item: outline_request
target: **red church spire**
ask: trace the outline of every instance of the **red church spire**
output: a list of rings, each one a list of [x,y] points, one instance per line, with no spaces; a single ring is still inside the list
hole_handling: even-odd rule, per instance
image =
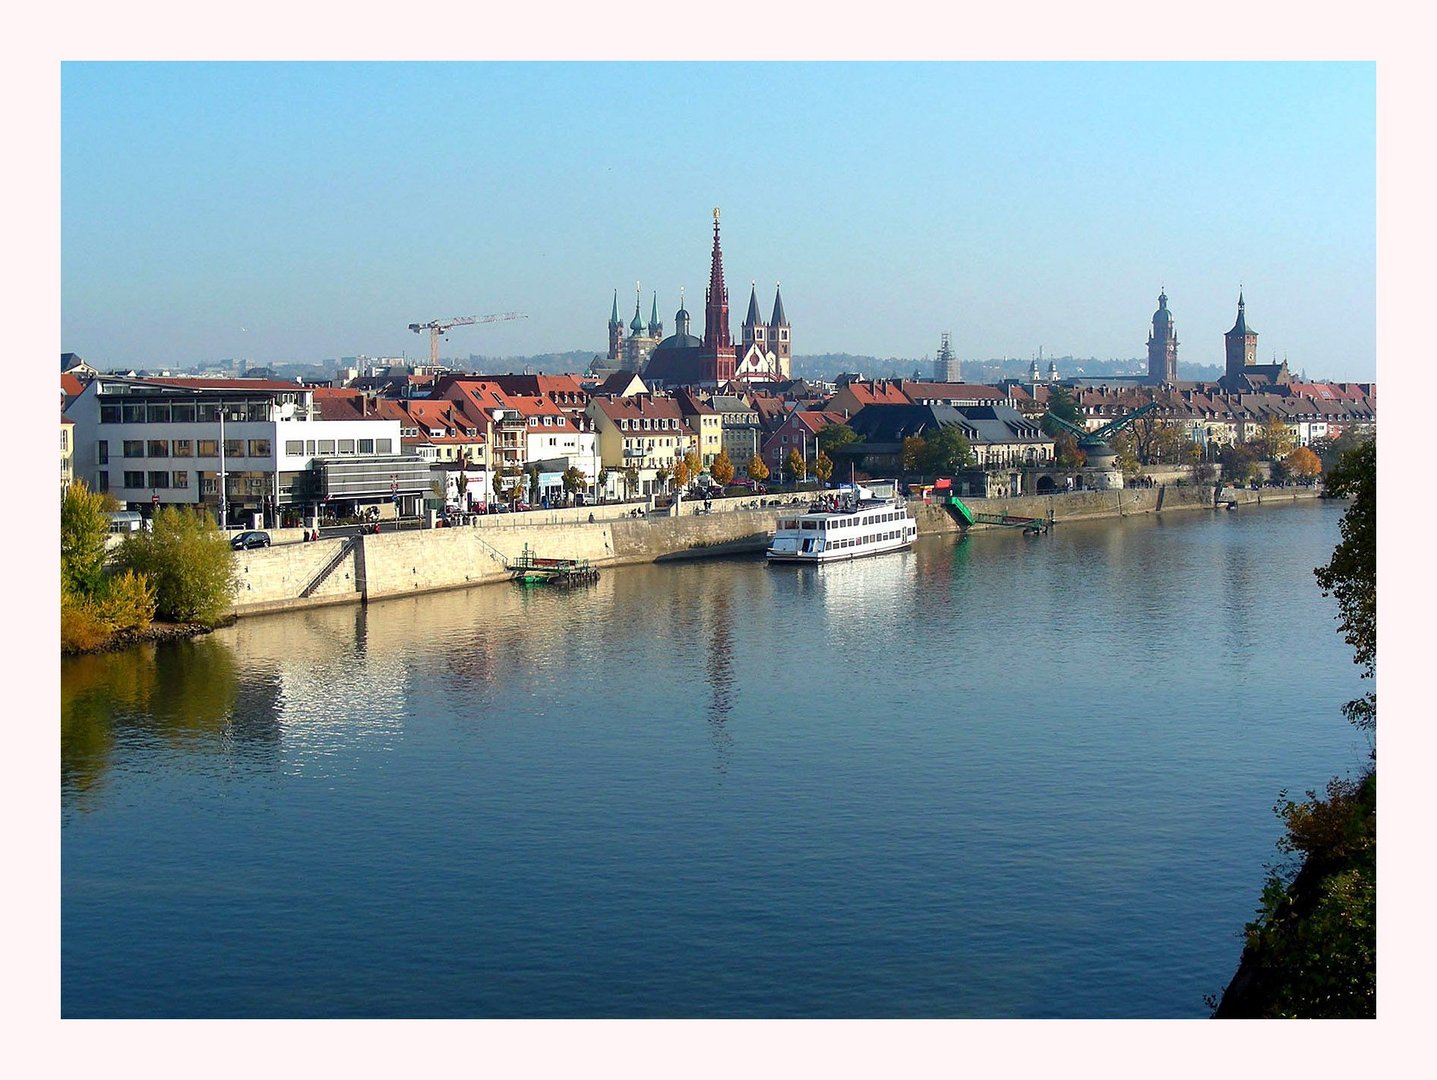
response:
[[[713,212],[714,220],[714,235],[711,262],[711,273],[707,296],[703,344],[706,349],[724,348],[731,345],[727,288],[725,289],[719,231],[719,208],[715,207]]]

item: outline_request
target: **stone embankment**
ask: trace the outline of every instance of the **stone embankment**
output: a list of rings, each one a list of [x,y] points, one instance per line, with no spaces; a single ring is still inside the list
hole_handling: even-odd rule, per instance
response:
[[[538,557],[588,560],[597,567],[762,551],[779,515],[799,507],[758,506],[750,499],[717,500],[706,513],[698,503],[681,504],[678,513],[632,517],[628,507],[607,506],[479,517],[469,526],[287,543],[235,554],[241,583],[234,610],[237,615],[382,599],[507,580],[506,563],[527,551]],[[1083,492],[972,501],[985,512],[1051,518],[1056,522],[1213,507],[1215,499],[1211,485]],[[1223,502],[1267,503],[1317,497],[1318,489],[1224,490]],[[946,508],[914,503],[920,534],[957,532],[960,524]]]

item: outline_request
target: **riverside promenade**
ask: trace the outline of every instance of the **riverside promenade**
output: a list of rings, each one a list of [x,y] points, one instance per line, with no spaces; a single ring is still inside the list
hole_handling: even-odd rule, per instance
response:
[[[476,517],[470,525],[298,542],[301,530],[273,530],[274,547],[235,553],[240,584],[233,612],[239,616],[333,604],[355,603],[473,586],[509,580],[508,564],[524,556],[585,560],[597,567],[763,551],[780,515],[798,508],[770,496],[765,506],[750,498],[718,499],[707,512],[699,502],[683,502],[676,515],[662,510],[635,518],[632,503]],[[1053,523],[1164,512],[1212,511],[1216,499],[1211,485],[1078,492],[971,501],[974,508],[993,514],[1051,518]],[[1254,491],[1224,488],[1221,502],[1274,504],[1320,497],[1318,488],[1272,488]],[[960,532],[960,522],[947,508],[910,502],[921,535]],[[975,525],[973,532],[995,527]]]

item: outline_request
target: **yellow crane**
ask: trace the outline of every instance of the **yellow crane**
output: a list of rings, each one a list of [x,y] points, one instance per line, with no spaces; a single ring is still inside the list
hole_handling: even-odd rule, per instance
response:
[[[480,316],[470,316],[431,320],[425,323],[411,323],[407,328],[417,334],[427,330],[430,335],[430,365],[438,365],[438,341],[440,336],[455,326],[495,322],[526,318],[526,314],[510,312]]]

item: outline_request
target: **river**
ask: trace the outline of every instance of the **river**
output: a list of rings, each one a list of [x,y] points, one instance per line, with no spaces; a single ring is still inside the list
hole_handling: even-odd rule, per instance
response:
[[[571,592],[505,585],[242,620],[205,638],[61,663],[61,995],[65,1017],[1197,1017],[1233,974],[1280,828],[1272,803],[1362,768],[1371,747],[1339,711],[1365,688],[1312,573],[1336,544],[1342,504],[1312,502],[1059,525],[1050,535],[925,536],[911,552],[826,567],[767,567],[759,556],[621,567]]]

